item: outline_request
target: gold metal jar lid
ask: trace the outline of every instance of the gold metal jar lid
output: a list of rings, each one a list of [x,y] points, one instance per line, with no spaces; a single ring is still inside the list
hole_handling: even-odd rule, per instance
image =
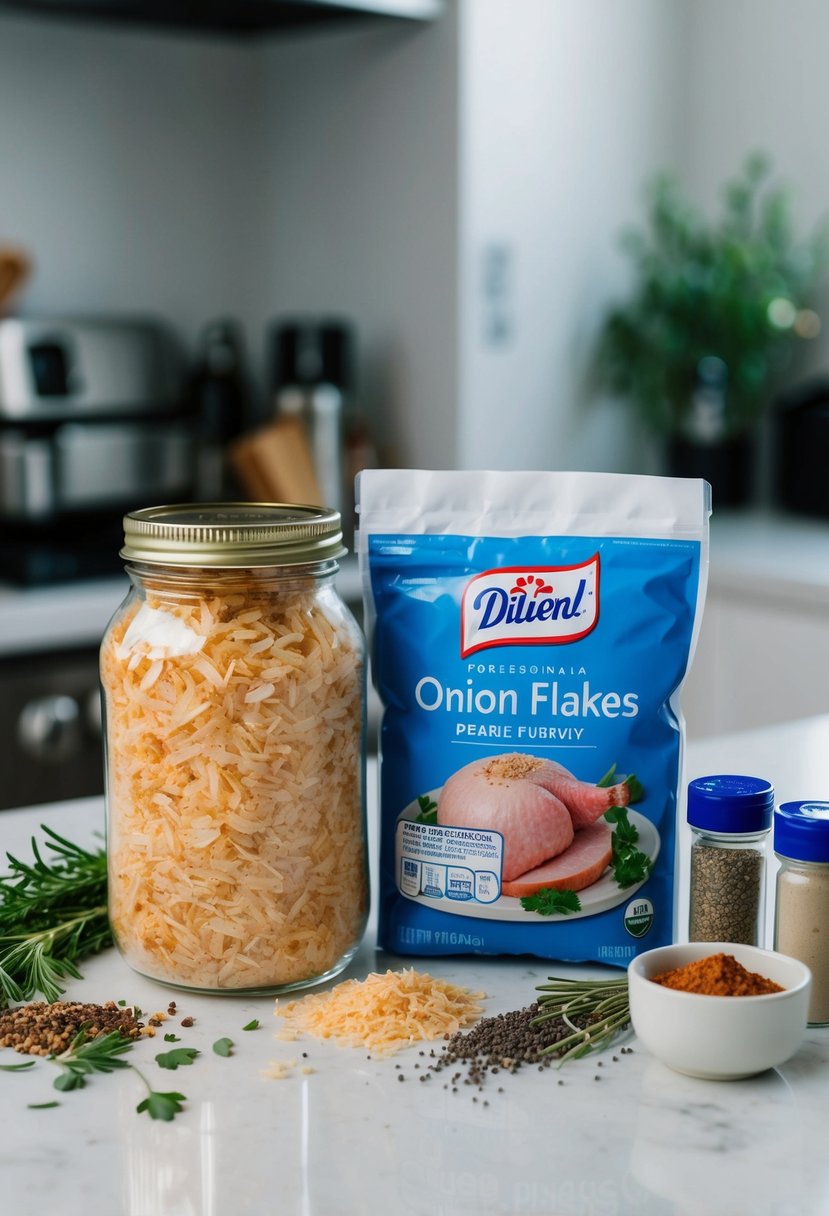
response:
[[[307,565],[335,560],[347,552],[342,543],[341,518],[337,510],[303,504],[230,502],[162,505],[134,511],[124,516],[124,545],[119,555],[127,561],[176,566],[236,569],[254,567]]]

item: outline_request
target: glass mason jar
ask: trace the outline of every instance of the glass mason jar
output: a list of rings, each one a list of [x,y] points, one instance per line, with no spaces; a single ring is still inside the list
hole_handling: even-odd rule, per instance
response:
[[[695,779],[688,786],[687,818],[692,832],[689,908],[689,941],[727,942],[759,946],[764,945],[768,839],[774,808],[774,788],[763,778],[724,774]]]
[[[364,932],[369,900],[365,813],[365,654],[361,632],[333,585],[343,551],[339,512],[306,506],[225,503],[153,507],[126,515],[123,556],[132,587],[109,625],[100,650],[104,706],[109,906],[115,941],[134,970],[166,984],[207,992],[281,992],[329,979],[347,966]]]
[[[805,963],[813,973],[808,1019],[809,1025],[829,1025],[829,801],[785,802],[776,809],[774,827],[774,851],[780,863],[776,883],[774,948]]]

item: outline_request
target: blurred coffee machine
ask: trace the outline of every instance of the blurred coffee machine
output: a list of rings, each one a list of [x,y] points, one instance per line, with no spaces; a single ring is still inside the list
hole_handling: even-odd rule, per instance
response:
[[[344,320],[307,318],[282,321],[274,326],[271,340],[272,364],[271,383],[276,417],[300,419],[307,435],[314,469],[323,503],[342,512],[347,519],[350,511],[350,494],[346,496],[344,482],[344,429],[348,398],[353,391],[354,369],[354,337],[352,327]]]
[[[120,571],[121,518],[124,511],[148,503],[190,498],[194,483],[194,425],[182,404],[182,365],[170,333],[162,323],[149,320],[59,317],[35,319],[0,319],[0,579],[29,585]]]

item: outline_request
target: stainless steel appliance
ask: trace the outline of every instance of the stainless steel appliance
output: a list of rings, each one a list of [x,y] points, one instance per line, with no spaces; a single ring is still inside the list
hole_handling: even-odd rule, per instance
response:
[[[127,503],[138,497],[176,494],[192,486],[191,429],[170,418],[182,386],[172,344],[163,327],[152,322],[93,320],[9,320],[0,321],[0,510],[5,518],[31,521],[54,516],[63,511],[93,510]]]
[[[160,322],[132,319],[60,318],[0,319],[0,576],[30,582],[95,573],[96,554],[109,570],[117,560],[117,536],[123,511],[149,502],[188,498],[194,485],[194,424],[182,407],[182,363],[169,332]]]

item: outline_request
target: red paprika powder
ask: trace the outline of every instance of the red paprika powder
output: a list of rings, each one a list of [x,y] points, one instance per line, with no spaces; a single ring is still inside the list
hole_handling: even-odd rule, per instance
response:
[[[651,977],[654,982],[673,989],[705,995],[732,996],[748,996],[761,995],[784,991],[781,986],[759,974],[749,971],[740,964],[733,955],[718,953],[694,961],[683,966]]]

